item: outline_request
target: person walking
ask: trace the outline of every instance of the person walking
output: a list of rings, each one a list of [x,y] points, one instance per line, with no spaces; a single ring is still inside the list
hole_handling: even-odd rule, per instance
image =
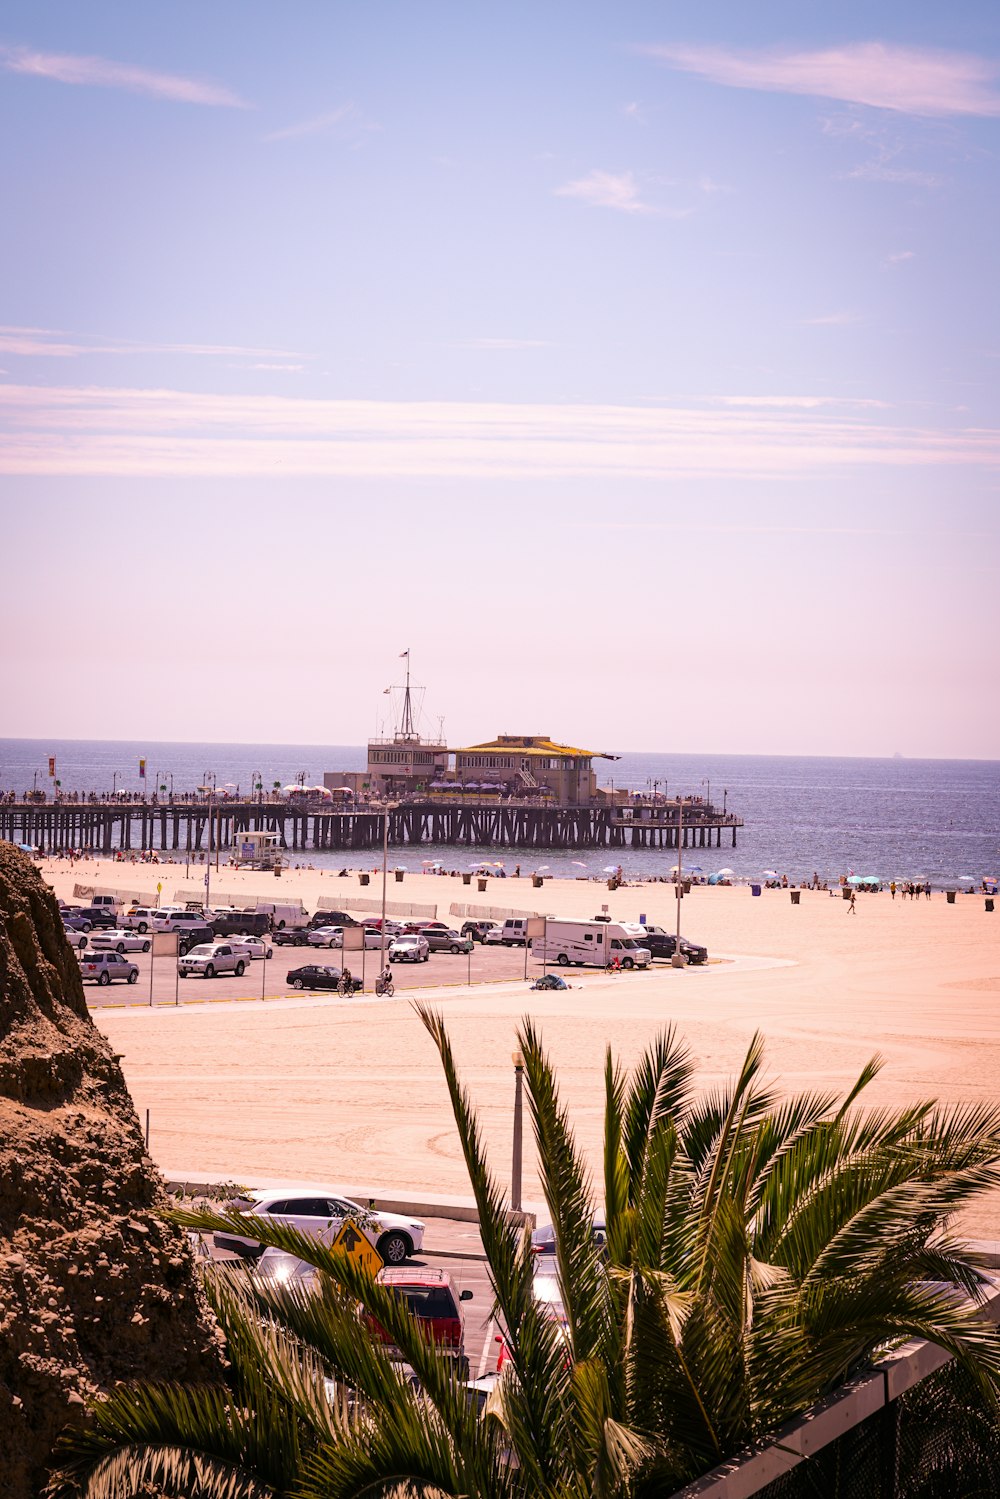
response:
[[[855,914],[856,900],[856,893],[852,887],[848,905],[849,914]]]

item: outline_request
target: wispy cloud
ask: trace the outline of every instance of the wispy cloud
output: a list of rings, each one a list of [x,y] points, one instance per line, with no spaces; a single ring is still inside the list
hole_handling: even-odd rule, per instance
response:
[[[630,170],[617,174],[594,168],[587,176],[565,184],[555,189],[556,196],[576,198],[593,206],[607,208],[630,214],[647,214],[654,211],[651,205],[642,199],[634,174]]]
[[[942,179],[937,175],[919,170],[891,165],[889,159],[881,158],[861,164],[840,174],[844,179],[934,188],[942,187]]]
[[[178,344],[134,341],[116,341],[97,335],[67,333],[63,330],[53,330],[0,325],[0,353],[26,357],[72,358],[90,355],[136,356],[153,353],[206,357],[231,358],[237,356],[248,358],[301,359],[302,355],[292,351],[213,344]]]
[[[300,122],[294,123],[265,134],[261,139],[266,142],[275,142],[334,132],[354,115],[354,104],[349,102],[336,108]]]
[[[542,340],[502,337],[482,337],[471,340],[462,346],[468,348],[489,351],[515,351],[541,348],[550,346]]]
[[[276,372],[301,372],[306,368],[302,363],[254,362],[245,367],[255,371]]]
[[[858,314],[847,311],[838,311],[799,320],[802,326],[845,326],[856,323],[860,320]]]
[[[718,401],[677,403],[671,406],[351,401],[122,388],[44,387],[0,383],[0,473],[84,475],[257,475],[355,477],[465,477],[665,479],[706,476],[793,478],[870,467],[903,473],[922,466],[981,467],[1000,473],[1000,429],[887,422],[876,412],[796,408],[786,396],[782,408],[726,407]]]
[[[95,56],[43,52],[23,46],[0,45],[0,66],[10,72],[73,85],[112,88],[174,102],[229,108],[250,108],[247,103],[226,87],[202,80],[156,71]]]
[[[1000,63],[968,54],[867,42],[818,51],[779,49],[736,51],[710,46],[647,45],[640,50],[677,69],[729,87],[822,97],[920,116],[1000,116]]]
[[[890,268],[897,265],[910,261],[916,258],[916,252],[909,250],[902,250],[888,254],[883,263],[886,268]]]

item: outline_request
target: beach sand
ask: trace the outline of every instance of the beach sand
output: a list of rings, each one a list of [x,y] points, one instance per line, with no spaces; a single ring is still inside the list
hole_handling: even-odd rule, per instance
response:
[[[867,1095],[869,1102],[899,1105],[930,1096],[951,1103],[1000,1099],[1000,914],[986,914],[982,896],[892,901],[888,893],[859,896],[854,916],[838,893],[804,891],[794,907],[788,892],[696,886],[682,903],[682,931],[708,947],[714,961],[707,968],[620,975],[570,970],[570,993],[530,993],[523,982],[446,986],[420,994],[443,1011],[464,1081],[480,1113],[494,1169],[508,1182],[512,1149],[513,1051],[519,1019],[528,1012],[540,1026],[580,1143],[596,1173],[600,1171],[604,1047],[629,1065],[660,1027],[673,1022],[692,1047],[701,1087],[714,1087],[733,1075],[755,1030],[766,1037],[769,1076],[783,1090],[847,1088],[873,1052],[884,1056],[885,1068]],[[374,1004],[301,997],[262,1004],[197,1004],[148,1010],[137,1007],[94,1012],[118,1053],[138,1110],[151,1112],[151,1154],[166,1173],[216,1172],[246,1184],[275,1179],[336,1181],[360,1190],[467,1196],[468,1186],[438,1058],[408,998]],[[401,885],[390,881],[388,898],[437,904],[439,919],[448,920],[451,902],[590,917],[606,903],[613,918],[636,920],[641,912],[672,930],[677,917],[672,885],[634,885],[611,892],[595,881],[551,881],[534,891],[529,879],[491,880],[484,895],[455,878],[407,874]],[[212,885],[272,900],[300,896],[310,911],[319,895],[361,895],[358,881],[302,868],[274,877],[222,871]],[[183,867],[83,863],[72,870],[58,860],[44,869],[59,894],[71,899],[75,881],[149,890],[161,879],[166,902],[185,881]],[[978,1237],[1000,1241],[1000,1199],[983,1199],[963,1225]],[[524,1193],[527,1203],[541,1201],[531,1144],[525,1154]],[[380,880],[372,877],[373,911],[378,909]]]

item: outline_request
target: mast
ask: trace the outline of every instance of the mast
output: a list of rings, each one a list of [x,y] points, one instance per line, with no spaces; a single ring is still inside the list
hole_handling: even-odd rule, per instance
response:
[[[405,658],[407,663],[406,670],[406,681],[400,730],[400,737],[405,739],[414,737],[415,733],[412,713],[410,679],[410,653],[409,648],[402,654]]]

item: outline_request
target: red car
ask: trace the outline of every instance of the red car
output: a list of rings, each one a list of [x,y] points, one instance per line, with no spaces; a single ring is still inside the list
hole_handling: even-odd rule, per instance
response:
[[[464,1348],[464,1316],[461,1303],[472,1298],[472,1290],[457,1291],[448,1271],[420,1267],[411,1269],[399,1268],[384,1269],[378,1275],[379,1282],[405,1301],[410,1312],[419,1322],[423,1335],[446,1356],[456,1360],[460,1379],[468,1379],[469,1367]],[[389,1335],[372,1316],[366,1314],[365,1320],[370,1330],[383,1342],[390,1343]]]

